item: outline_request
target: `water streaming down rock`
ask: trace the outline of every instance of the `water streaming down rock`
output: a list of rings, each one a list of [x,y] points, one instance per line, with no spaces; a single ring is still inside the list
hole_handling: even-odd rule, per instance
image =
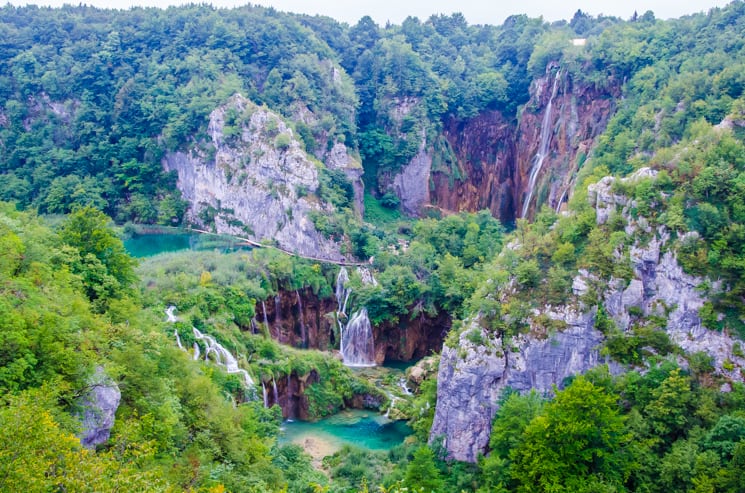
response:
[[[375,358],[374,341],[372,327],[368,317],[368,313],[366,308],[362,308],[351,317],[341,335],[341,339],[340,348],[345,366],[375,366]]]
[[[228,374],[232,374],[236,373],[243,376],[246,388],[254,388],[255,384],[248,371],[239,367],[236,359],[227,349],[220,344],[212,337],[199,331],[196,327],[192,327],[196,340],[202,341],[205,345],[205,360],[208,360],[210,354],[214,354],[216,363],[224,368]]]
[[[301,330],[302,346],[303,348],[307,348],[308,344],[305,324],[304,321],[304,314],[302,302],[302,299],[298,291],[296,289],[296,296],[299,309],[299,313],[298,317],[300,325]]]
[[[220,344],[212,337],[203,333],[196,328],[192,327],[196,340],[204,343],[205,347],[205,361],[208,361],[211,353],[215,355],[215,363],[223,367],[228,374],[237,373],[243,376],[246,388],[253,389],[255,385],[250,375],[246,370],[239,367],[237,361],[229,351]],[[172,305],[167,308],[165,312],[168,318],[168,322],[173,323],[178,321],[174,313],[176,307]],[[193,360],[197,361],[200,357],[200,349],[199,345],[196,341],[193,346],[194,349]],[[179,348],[184,350],[177,331],[174,331]]]
[[[272,379],[273,391],[274,404],[279,406],[279,396],[277,384],[275,378],[273,377]]]
[[[347,318],[346,312],[351,290],[347,285],[349,281],[348,271],[342,266],[337,277],[335,293],[338,305],[337,318],[340,336],[340,350],[344,364],[348,366],[363,367],[375,366],[375,355],[373,331],[368,315],[367,309],[363,308],[355,312],[347,320],[346,325],[343,320]],[[378,284],[368,269],[359,268],[358,272],[364,283]]]
[[[180,339],[177,329],[174,329],[174,333],[178,347],[180,348],[178,349],[184,350],[184,348]]]
[[[413,394],[411,390],[407,387],[407,381],[405,377],[403,377],[399,379],[399,386],[402,390],[404,394],[408,396],[412,396]]]
[[[351,289],[347,287],[349,280],[347,268],[342,266],[337,276],[336,283],[335,292],[338,308],[337,314],[338,313],[346,315],[346,306],[351,293]]]
[[[537,152],[533,159],[533,163],[529,177],[529,181],[527,189],[527,195],[523,204],[521,216],[523,219],[527,216],[532,198],[534,194],[536,184],[544,161],[548,153],[553,131],[551,123],[552,121],[552,107],[554,98],[556,97],[561,71],[560,70],[555,74],[551,95],[547,104],[543,120],[541,126],[539,147]]]
[[[269,329],[269,324],[267,314],[266,306],[264,300],[261,301],[264,322],[265,328],[268,332]]]
[[[263,403],[265,408],[269,408],[268,396],[268,392],[265,384],[262,380],[262,385],[261,383],[262,389]]]
[[[562,193],[562,194],[559,199],[556,206],[555,211],[557,214],[561,211],[562,204],[567,194],[568,188],[570,187],[567,187]]]

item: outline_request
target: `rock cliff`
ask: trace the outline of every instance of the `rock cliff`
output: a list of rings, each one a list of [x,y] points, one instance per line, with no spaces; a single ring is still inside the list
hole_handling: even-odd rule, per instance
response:
[[[297,347],[324,350],[338,348],[338,328],[334,314],[338,307],[334,297],[320,298],[307,289],[298,291],[282,291],[273,299],[258,302],[256,308],[256,323],[267,323],[271,337],[279,342]],[[433,317],[421,315],[413,320],[405,320],[398,324],[385,324],[373,327],[373,335],[375,343],[375,359],[377,364],[383,364],[386,360],[407,361],[422,358],[439,349],[451,323],[449,314],[443,313]]]
[[[620,94],[620,85],[611,81],[604,89],[579,81],[555,64],[549,64],[545,76],[535,80],[530,87],[531,97],[514,120],[497,111],[488,111],[470,119],[450,118],[442,122],[443,130],[439,140],[421,145],[419,153],[395,176],[391,188],[400,198],[405,213],[419,215],[424,207],[433,206],[446,211],[474,211],[488,209],[503,222],[509,223],[524,215],[532,216],[543,203],[557,210],[568,200],[576,174],[615,110],[614,99]],[[402,111],[410,111],[411,102],[404,100]],[[540,170],[536,168],[539,155],[541,162]],[[536,172],[533,181],[530,176],[535,168]]]
[[[736,341],[725,333],[710,330],[703,326],[699,311],[706,301],[704,285],[715,291],[722,288],[717,282],[685,274],[677,261],[670,233],[663,226],[653,229],[643,217],[633,218],[629,211],[637,206],[632,199],[613,193],[614,178],[606,178],[589,188],[588,199],[595,208],[598,225],[607,221],[612,211],[619,212],[626,221],[626,232],[634,241],[628,252],[633,272],[630,279],[613,279],[603,282],[585,269],[575,275],[566,305],[538,307],[528,321],[530,327],[527,333],[510,338],[482,329],[476,316],[458,336],[457,342],[443,348],[438,377],[437,405],[430,440],[443,438],[445,447],[454,459],[473,462],[487,447],[493,418],[498,408],[497,401],[506,386],[522,392],[533,388],[542,393],[550,393],[554,385],[561,387],[567,377],[584,372],[606,362],[614,373],[624,370],[620,364],[599,355],[607,337],[596,328],[597,305],[586,306],[583,301],[591,288],[597,290],[603,307],[614,322],[621,336],[632,334],[636,325],[664,331],[671,343],[679,348],[681,354],[705,353],[711,357],[716,372],[730,380],[742,381],[745,361]],[[627,183],[644,179],[654,179],[655,172],[643,169],[623,180]],[[565,329],[548,334],[541,327],[540,319],[546,317]],[[651,327],[654,320],[663,320],[662,326]],[[680,365],[687,362],[679,357]],[[498,295],[510,297],[508,292]]]
[[[332,260],[342,259],[338,245],[317,231],[311,219],[311,213],[330,213],[333,206],[319,198],[319,171],[323,165],[306,154],[289,126],[275,114],[237,94],[223,106],[211,112],[208,130],[208,141],[185,152],[170,153],[164,157],[163,164],[166,171],[176,171],[178,175],[178,187],[190,205],[186,220],[194,224],[213,228],[216,232],[238,235],[258,241],[272,241],[285,250],[309,256]],[[346,154],[343,144],[331,153],[333,166],[358,172],[357,179],[362,170]]]

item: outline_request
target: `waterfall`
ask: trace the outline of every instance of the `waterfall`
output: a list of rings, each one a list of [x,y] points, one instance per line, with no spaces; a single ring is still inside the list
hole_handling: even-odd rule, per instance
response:
[[[264,406],[265,408],[269,408],[268,398],[268,394],[266,386],[264,382],[262,380],[262,393]]]
[[[175,305],[170,305],[165,311],[167,318],[167,322],[174,323],[178,320],[174,313],[176,309]],[[182,351],[186,349],[183,347],[178,331],[174,327],[174,335],[178,346]]]
[[[239,367],[236,359],[227,349],[220,344],[212,337],[199,331],[197,328],[193,327],[194,336],[197,340],[202,341],[205,345],[205,359],[206,361],[211,353],[215,355],[215,363],[224,368],[227,373],[232,374],[237,373],[243,376],[245,387],[250,388],[256,387],[250,375],[246,370]]]
[[[279,405],[279,398],[277,384],[275,379],[274,377],[272,378],[273,390],[274,404]]]
[[[358,367],[375,366],[375,356],[373,332],[366,307],[354,312],[351,317],[347,317],[347,306],[352,290],[348,287],[349,275],[346,267],[341,267],[337,276],[335,293],[338,307],[337,316],[340,338],[340,351],[345,365]],[[369,269],[359,268],[357,271],[364,284],[378,285]],[[343,322],[346,317],[347,323]]]
[[[410,396],[414,395],[413,394],[409,388],[407,387],[406,382],[407,382],[405,377],[401,377],[399,381],[399,387],[401,388],[405,395]]]
[[[347,286],[349,279],[348,272],[346,267],[341,267],[336,280],[336,285],[335,292],[338,308],[338,313],[346,315],[346,307],[351,291]]]
[[[301,330],[302,344],[302,348],[307,348],[308,344],[307,343],[307,339],[306,328],[304,322],[304,314],[301,296],[297,290],[296,291],[297,302],[299,306],[299,321]]]
[[[167,316],[167,321],[170,323],[175,323],[177,320],[176,315],[175,317],[174,312],[176,308],[174,305],[170,305],[165,311],[165,312]]]
[[[269,331],[269,324],[267,315],[266,306],[264,300],[261,301],[262,307],[263,317],[266,330]]]
[[[356,366],[360,367],[369,366],[375,366],[375,355],[373,334],[366,307],[353,314],[342,333],[341,338],[340,348],[344,364],[348,366]]]
[[[560,211],[562,203],[563,202],[568,190],[568,186],[562,193],[562,194],[559,199],[556,206],[555,211],[558,214]]]
[[[555,74],[551,95],[547,104],[541,127],[540,134],[539,149],[534,157],[529,179],[526,199],[524,201],[521,215],[522,219],[526,217],[529,209],[530,203],[533,197],[536,184],[539,175],[545,158],[548,153],[552,135],[551,118],[553,101],[557,93],[559,78],[560,80],[560,70]]]
[[[254,387],[255,385],[249,373],[244,369],[238,367],[237,361],[229,351],[221,345],[212,337],[199,331],[196,327],[192,327],[193,332],[196,339],[203,342],[205,346],[205,361],[208,361],[210,353],[214,354],[216,364],[223,367],[228,374],[237,373],[243,375],[245,386],[250,389]],[[171,304],[166,311],[168,322],[173,323],[178,321],[174,314],[176,307]],[[198,343],[194,342],[193,347],[194,350],[193,357],[194,362],[200,358],[200,347]],[[177,342],[179,348],[184,350],[178,332],[174,329]]]

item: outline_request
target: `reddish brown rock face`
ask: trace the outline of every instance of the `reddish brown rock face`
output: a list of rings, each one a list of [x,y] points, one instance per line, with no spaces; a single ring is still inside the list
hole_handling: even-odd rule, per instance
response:
[[[445,122],[444,135],[456,157],[460,179],[452,177],[452,171],[432,169],[431,204],[447,212],[490,210],[494,216],[509,224],[521,216],[524,202],[528,195],[529,175],[541,143],[541,129],[545,121],[549,128],[547,149],[527,211],[528,218],[533,216],[538,205],[546,204],[556,210],[567,200],[573,187],[576,173],[615,110],[614,99],[620,96],[620,85],[610,80],[605,89],[575,82],[564,71],[557,73],[558,68],[552,68],[546,76],[535,81],[531,88],[531,98],[524,107],[517,121],[509,120],[497,111],[489,111],[469,120],[451,119]],[[556,92],[552,99],[553,82],[558,77]],[[550,114],[545,116],[550,103]]]
[[[313,294],[311,290],[281,291],[277,297],[256,305],[256,321],[263,324],[265,314],[271,337],[281,343],[299,347],[323,350],[332,350],[338,347],[336,324],[334,314],[337,309],[336,301],[333,297],[321,298]],[[407,361],[424,357],[440,350],[445,336],[451,325],[451,320],[448,314],[443,313],[437,317],[420,316],[413,320],[403,320],[397,325],[384,324],[374,328],[376,363],[381,364],[388,360]],[[277,404],[281,407],[284,418],[307,420],[311,419],[308,399],[305,393],[308,387],[319,380],[319,374],[313,370],[306,375],[281,375],[271,380],[262,381],[266,392],[266,403],[270,406]],[[374,408],[380,405],[380,397],[366,395],[356,395],[344,404],[348,407],[361,408]]]
[[[270,335],[278,342],[300,348],[327,350],[338,349],[338,334],[334,314],[337,309],[336,300],[332,298],[318,298],[309,289],[297,291],[281,291],[277,297],[256,305],[256,320],[263,323],[265,306]],[[376,363],[381,364],[386,360],[407,361],[424,357],[435,351],[439,351],[451,323],[449,315],[443,313],[436,318],[421,316],[413,320],[403,320],[397,325],[384,324],[374,328]]]
[[[515,147],[514,143],[515,125],[507,120],[496,110],[478,116],[468,121],[450,119],[445,126],[444,135],[456,155],[459,169],[463,176],[463,180],[451,179],[450,173],[434,169],[432,174],[434,187],[433,204],[442,209],[455,212],[489,209],[494,216],[503,220],[514,217],[517,204],[515,194],[516,187],[515,170]]]

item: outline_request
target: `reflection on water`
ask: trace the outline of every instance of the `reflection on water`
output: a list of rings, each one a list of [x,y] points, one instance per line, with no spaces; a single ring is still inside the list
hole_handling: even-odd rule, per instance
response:
[[[217,249],[224,252],[231,252],[247,247],[239,240],[226,236],[192,233],[150,233],[146,234],[134,234],[129,238],[123,241],[125,248],[130,255],[137,258],[151,257],[158,254],[186,250],[212,250]]]
[[[283,423],[280,443],[293,443],[303,446],[313,457],[321,457],[332,454],[345,445],[352,445],[372,450],[388,450],[402,443],[406,436],[410,435],[412,431],[403,421],[392,421],[372,411],[347,410],[313,423],[297,421]]]

